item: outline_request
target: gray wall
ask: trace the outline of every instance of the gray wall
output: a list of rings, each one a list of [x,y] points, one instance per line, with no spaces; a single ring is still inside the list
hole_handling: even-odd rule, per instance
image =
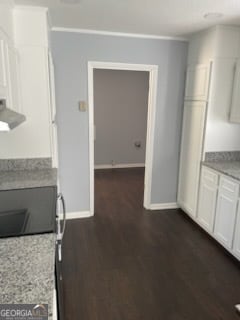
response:
[[[154,139],[154,150],[151,203],[158,203],[175,202],[177,189],[180,136],[181,130],[184,84],[184,72],[186,67],[187,49],[187,42],[177,41],[108,36],[63,32],[52,32],[52,48],[55,66],[58,123],[60,178],[61,187],[66,199],[68,211],[89,210],[89,190],[88,125],[88,112],[78,112],[78,100],[87,100],[87,61],[103,61],[129,63],[150,64],[159,65],[156,123]]]
[[[112,164],[110,163],[119,164],[145,163],[146,136],[147,124],[148,99],[149,81],[149,72],[114,70],[94,69],[94,120],[96,128],[95,153],[95,164],[98,165]],[[137,140],[141,142],[141,148],[136,148],[134,144]]]

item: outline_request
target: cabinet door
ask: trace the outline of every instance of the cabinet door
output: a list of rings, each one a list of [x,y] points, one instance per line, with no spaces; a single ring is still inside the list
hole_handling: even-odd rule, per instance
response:
[[[2,36],[0,31],[0,98],[6,98],[7,92],[7,82],[6,63],[6,43]]]
[[[52,161],[53,167],[58,167],[58,151],[57,138],[58,134],[57,131],[56,114],[56,110],[55,89],[55,83],[54,70],[54,66],[51,54],[49,51],[48,57],[48,61],[49,81],[49,98],[50,110],[51,120],[50,118],[51,134],[50,132],[51,138],[52,157]]]
[[[213,228],[214,224],[215,214],[217,198],[217,189],[218,175],[211,170],[207,168],[203,167],[202,170],[200,186],[199,197],[198,213],[198,217],[197,217],[199,222],[205,229],[211,233],[213,232]]]
[[[184,109],[184,114],[182,134],[181,150],[180,161],[179,182],[178,191],[178,202],[180,206],[184,210],[193,217],[196,217],[196,208],[198,191],[200,168],[200,164],[202,156],[203,135],[205,118],[206,102],[185,102]]]
[[[229,249],[233,248],[232,247],[233,237],[236,218],[237,202],[238,199],[239,185],[231,180],[224,177],[220,177],[220,182],[217,202],[216,215],[215,225],[214,230],[214,234],[217,239],[225,246]]]
[[[14,47],[7,46],[7,51],[8,71],[8,76],[7,74],[8,82],[9,102],[8,107],[17,112],[21,112],[20,83],[19,79],[18,66],[18,56],[16,51]]]
[[[237,218],[237,222],[235,228],[235,232],[233,248],[234,253],[240,260],[240,201],[239,199],[238,207]]]
[[[189,100],[206,101],[208,98],[209,85],[210,71],[210,64],[208,65],[203,64],[200,64],[196,65],[192,65],[187,68],[186,80],[185,93],[185,100]]]
[[[230,121],[233,122],[240,123],[240,59],[239,59],[236,64],[235,71],[233,87],[232,96],[232,100],[230,114]]]

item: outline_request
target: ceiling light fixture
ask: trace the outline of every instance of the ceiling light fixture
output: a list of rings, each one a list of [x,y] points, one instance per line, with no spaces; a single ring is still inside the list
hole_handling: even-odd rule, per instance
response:
[[[211,13],[206,13],[203,17],[208,20],[215,20],[220,19],[224,16],[223,15],[222,13],[214,12],[209,12]]]
[[[65,4],[79,4],[81,0],[61,0],[59,1]]]

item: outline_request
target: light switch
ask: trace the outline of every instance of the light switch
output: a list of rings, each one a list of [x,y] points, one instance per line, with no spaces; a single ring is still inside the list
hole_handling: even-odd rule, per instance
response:
[[[85,101],[79,101],[79,111],[84,112],[87,110],[87,102]]]

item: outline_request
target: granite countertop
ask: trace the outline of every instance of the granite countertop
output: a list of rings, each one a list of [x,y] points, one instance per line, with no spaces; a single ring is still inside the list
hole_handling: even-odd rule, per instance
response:
[[[0,191],[18,189],[31,188],[53,186],[57,186],[57,169],[52,167],[52,158],[30,158],[28,159],[0,159]]]
[[[55,234],[51,233],[47,234],[35,235],[29,236],[15,237],[3,239],[0,239],[0,299],[1,303],[9,304],[11,303],[48,304],[49,310],[49,319],[51,319],[53,303],[54,277],[55,253]]]
[[[47,168],[45,169],[20,170],[12,171],[0,171],[0,191],[7,190],[19,189],[28,188],[42,187],[51,186],[57,186],[57,168]]]
[[[236,179],[240,181],[240,161],[231,161],[225,160],[227,161],[204,161],[203,160],[202,165],[204,165],[228,176],[232,178]]]

